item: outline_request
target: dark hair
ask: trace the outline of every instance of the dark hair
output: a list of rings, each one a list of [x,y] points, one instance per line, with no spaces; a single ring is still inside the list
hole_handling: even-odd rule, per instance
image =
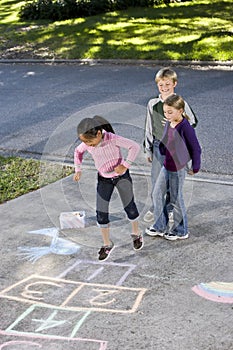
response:
[[[104,118],[100,116],[96,115],[93,118],[102,128],[103,129],[108,132],[115,133],[115,132],[111,124]]]
[[[99,129],[102,133],[102,130],[104,130],[108,132],[115,133],[114,130],[109,122],[104,118],[100,116],[97,115],[92,118],[84,118],[79,124],[77,128],[78,137],[80,134],[85,135],[85,138],[95,138]]]

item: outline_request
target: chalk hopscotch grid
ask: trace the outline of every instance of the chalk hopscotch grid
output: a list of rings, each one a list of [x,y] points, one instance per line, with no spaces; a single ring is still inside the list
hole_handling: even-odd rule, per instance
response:
[[[28,277],[11,286],[0,292],[0,297],[32,304],[36,303],[45,306],[49,305],[53,305],[58,308],[65,308],[68,310],[77,310],[75,311],[89,310],[101,312],[126,313],[130,313],[135,312],[139,305],[146,290],[145,288],[132,288],[120,286],[105,285],[101,284],[82,282],[73,281],[37,275],[36,274]],[[102,307],[96,307],[92,306],[88,307],[82,306],[75,306],[69,305],[73,299],[83,288],[94,289],[98,292],[98,290],[102,291],[106,291],[106,294],[122,292],[122,293],[127,292],[131,294],[134,294],[136,298],[131,308],[126,310],[122,309],[118,309]],[[28,289],[28,294],[23,294],[26,296],[28,295],[28,298],[11,295],[11,292],[17,287],[23,286],[30,281],[29,285],[32,285],[36,283],[41,284],[48,284],[48,286],[54,286],[60,288],[60,284],[73,288],[73,290],[60,305],[55,305],[50,303],[42,302],[39,297],[35,296],[31,296],[32,301],[29,299],[30,293],[33,295],[34,291]],[[82,294],[86,294],[85,292]]]
[[[93,274],[92,274],[84,280],[86,281],[90,281],[99,275],[106,269],[106,267],[126,268],[127,270],[126,271],[121,277],[114,285],[118,286],[122,285],[131,272],[136,268],[136,265],[132,264],[128,264],[111,262],[105,263],[107,262],[98,262],[87,260],[78,260],[70,267],[64,271],[64,272],[57,276],[57,278],[62,278],[66,277],[69,273],[70,272],[74,270],[78,267],[78,271],[81,264],[86,264],[92,266],[99,266],[99,268],[95,270]]]
[[[73,322],[72,331],[69,335],[65,336],[54,334],[40,333],[40,335],[46,337],[55,336],[62,339],[73,338],[75,337],[77,332],[85,321],[88,316],[90,315],[91,311],[83,312],[79,312],[79,313],[65,309],[56,308],[53,306],[43,306],[35,304],[31,306],[12,323],[5,331],[9,333],[13,332],[15,334],[21,334],[21,333],[29,335],[38,335],[38,332],[44,331],[48,329],[55,329],[60,326],[61,326],[65,323],[69,323],[69,329],[71,328],[70,323],[71,325],[71,321],[69,318],[70,312],[77,316],[77,320]],[[34,329],[29,332],[21,331],[17,330],[22,322],[29,317],[30,315],[30,327]],[[52,312],[47,319],[35,318],[36,311],[40,311],[43,309]],[[62,315],[62,320],[56,321],[56,317],[61,310],[69,316],[65,318]],[[35,328],[33,325],[34,322]],[[38,324],[35,323],[38,322]]]
[[[9,337],[9,334],[13,340],[7,341],[1,344],[0,345],[0,350],[9,345],[11,346],[16,344],[23,345],[21,344],[30,345],[39,345],[42,350],[41,341],[46,347],[47,350],[46,341],[51,342],[51,341],[62,342],[62,343],[67,342],[67,346],[71,345],[71,343],[77,344],[77,348],[79,348],[80,343],[87,346],[88,350],[107,350],[107,341],[100,340],[96,339],[80,338],[79,337],[75,338],[64,337],[54,336],[47,336],[35,334],[19,333],[12,331],[9,332],[0,330],[0,339],[5,337]],[[40,344],[38,343],[35,344],[35,341],[40,341]]]
[[[42,308],[44,307],[53,310],[61,310],[71,312],[82,312],[83,316],[79,320],[68,337],[46,334],[40,334],[40,338],[45,337],[49,339],[71,339],[78,341],[100,342],[100,348],[97,350],[105,350],[107,347],[107,342],[93,339],[77,338],[74,339],[78,331],[87,318],[93,311],[114,312],[128,313],[135,312],[141,301],[146,289],[144,288],[134,288],[120,287],[131,272],[135,269],[136,265],[130,264],[115,263],[113,262],[107,263],[95,262],[87,260],[78,260],[78,261],[55,278],[47,277],[46,276],[32,275],[12,285],[0,292],[0,297],[19,301],[32,303],[33,305],[26,310],[17,320],[11,324],[5,332],[0,330],[0,334],[4,334],[8,335],[11,334],[15,336],[23,336],[24,334],[29,337],[38,337],[38,333],[22,332],[17,332],[15,328],[23,318],[30,314],[36,308]],[[66,303],[72,299],[71,294],[61,306],[49,305],[40,302],[17,297],[8,294],[9,292],[27,282],[33,279],[42,279],[45,284],[48,283],[57,286],[59,282],[78,285],[78,289],[74,290],[72,295],[75,296],[82,288],[86,286],[90,287],[101,288],[101,291],[107,292],[115,289],[115,291],[132,291],[137,294],[135,302],[132,308],[128,310],[121,310],[98,308],[93,307],[91,308],[67,307]],[[126,272],[122,275],[115,285],[106,285],[95,283],[87,283],[100,275],[107,267],[127,268]],[[79,282],[62,279],[77,267],[79,268],[83,264],[89,264],[98,268],[84,280],[88,282]]]

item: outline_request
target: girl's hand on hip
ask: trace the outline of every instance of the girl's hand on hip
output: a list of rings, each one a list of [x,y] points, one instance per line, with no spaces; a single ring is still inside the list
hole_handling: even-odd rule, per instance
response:
[[[73,180],[77,182],[80,180],[81,176],[81,170],[80,172],[76,172],[73,177]]]
[[[127,168],[124,166],[120,164],[119,166],[118,164],[118,166],[114,168],[114,170],[117,174],[122,175],[127,171]]]

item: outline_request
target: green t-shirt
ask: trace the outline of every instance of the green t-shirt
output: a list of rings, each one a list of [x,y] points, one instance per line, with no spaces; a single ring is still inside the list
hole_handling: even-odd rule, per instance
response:
[[[163,107],[163,103],[164,102],[160,101],[154,105],[153,108],[152,125],[153,135],[155,139],[160,140],[161,140],[163,135],[164,127],[162,124],[162,121],[164,117]]]

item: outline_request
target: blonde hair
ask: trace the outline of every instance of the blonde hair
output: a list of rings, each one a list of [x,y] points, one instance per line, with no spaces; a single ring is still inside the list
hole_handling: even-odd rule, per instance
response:
[[[170,79],[174,82],[173,83],[177,82],[177,75],[175,71],[167,67],[165,68],[163,68],[159,70],[156,74],[155,78],[155,82],[158,83],[159,81],[160,80],[166,78]]]
[[[165,99],[164,104],[167,104],[165,105],[173,107],[178,110],[182,109],[183,111],[182,116],[186,118],[188,120],[190,120],[190,117],[186,114],[185,109],[185,103],[183,99],[180,95],[174,94],[172,94]]]

